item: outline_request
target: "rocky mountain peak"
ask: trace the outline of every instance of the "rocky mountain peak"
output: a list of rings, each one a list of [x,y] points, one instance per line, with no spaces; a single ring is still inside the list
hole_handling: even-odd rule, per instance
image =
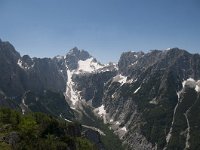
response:
[[[190,53],[189,53],[185,50],[175,47],[176,48],[172,48],[169,50],[167,52],[168,55],[172,55],[176,56],[181,55],[190,55]]]
[[[72,56],[71,57],[73,56],[76,57],[80,60],[85,60],[89,58],[91,58],[91,56],[88,52],[84,50],[80,50],[76,47],[72,48],[69,52],[70,53],[67,53],[66,57],[68,56]]]
[[[75,47],[69,51],[65,57],[65,61],[69,69],[72,70],[77,69],[78,65],[78,61],[82,60],[83,61],[88,59],[92,57],[88,52],[84,50],[80,50],[76,47]]]
[[[22,57],[22,61],[27,63],[28,65],[32,65],[33,63],[33,62],[29,55],[25,55]]]
[[[3,56],[6,60],[6,58],[11,59],[15,61],[16,61],[20,58],[20,54],[16,51],[13,45],[8,42],[0,41],[0,54],[2,58]]]
[[[137,60],[141,58],[145,53],[141,51],[140,52],[136,52],[130,51],[128,52],[126,52],[122,53],[122,54],[118,63],[119,70],[121,73],[125,73],[127,70],[127,66],[133,65],[133,64],[137,62]]]
[[[68,53],[67,54],[73,55],[77,55],[80,51],[77,47],[73,47],[75,48],[70,49]]]

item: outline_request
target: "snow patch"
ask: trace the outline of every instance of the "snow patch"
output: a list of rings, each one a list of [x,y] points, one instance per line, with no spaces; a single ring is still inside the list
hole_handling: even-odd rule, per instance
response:
[[[125,126],[123,127],[119,130],[123,130],[123,131],[127,132],[127,128]]]
[[[115,94],[114,96],[115,92],[114,95],[113,93],[111,97],[114,98],[115,98]]]
[[[20,68],[24,69],[23,64],[22,66],[22,61],[19,59],[17,63]]]
[[[200,90],[200,82],[199,79],[195,88],[196,92],[198,92],[199,94]]]
[[[63,73],[63,70],[62,69],[57,71],[61,72],[59,73]]]
[[[114,67],[114,69],[118,70],[119,69],[117,64],[113,63]]]
[[[101,106],[95,109],[94,108],[94,112],[98,114],[99,116],[103,118],[104,123],[108,122],[106,120],[106,113],[105,106],[102,104]]]
[[[104,105],[101,105],[98,109],[98,114],[101,116],[106,115],[106,110],[104,109]]]
[[[133,66],[137,64],[138,62],[139,61],[135,61],[135,62],[131,64]]]
[[[167,51],[171,49],[172,48],[168,48],[166,49]]]
[[[125,82],[126,84],[127,78],[127,77],[120,74],[118,76],[117,74],[114,78],[113,76],[113,82],[118,82],[122,84],[122,86]]]
[[[55,58],[60,61],[61,60],[65,57],[58,55],[55,57]]]
[[[192,88],[194,88],[196,85],[196,81],[194,79],[190,78],[182,82],[182,85],[183,87],[188,86]]]
[[[84,60],[79,60],[78,62],[78,66],[79,66],[77,70],[77,72],[90,72],[90,73],[95,71],[104,67],[104,65],[102,65],[94,61],[94,58],[89,58],[89,59],[82,61]]]
[[[157,105],[158,103],[157,99],[155,98],[152,100],[148,102],[151,104]]]
[[[130,79],[125,82],[130,84],[134,82],[134,80],[132,79]]]
[[[200,80],[196,81],[194,79],[190,78],[182,82],[183,89],[184,88],[187,86],[191,88],[194,88],[197,93],[199,93],[200,91]]]
[[[27,70],[33,68],[35,64],[30,65],[32,66],[27,65],[29,64],[23,63],[21,59],[18,59],[17,65],[21,68]]]
[[[24,116],[25,113],[25,109],[22,109],[22,113]]]
[[[114,124],[119,125],[121,123],[118,121]]]

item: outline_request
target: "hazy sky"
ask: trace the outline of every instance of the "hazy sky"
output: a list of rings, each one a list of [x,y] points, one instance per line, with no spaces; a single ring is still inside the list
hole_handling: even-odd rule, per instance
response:
[[[152,49],[165,49],[169,47],[177,47],[185,49],[193,53],[200,53],[200,0],[0,0],[0,38],[4,41],[10,41],[22,55],[27,54],[31,56],[44,57],[52,57],[59,54],[64,55],[70,49],[76,46],[80,49],[84,49],[90,52],[95,57],[102,62],[117,61],[121,53],[124,51],[132,50],[137,51],[141,50],[146,51]]]

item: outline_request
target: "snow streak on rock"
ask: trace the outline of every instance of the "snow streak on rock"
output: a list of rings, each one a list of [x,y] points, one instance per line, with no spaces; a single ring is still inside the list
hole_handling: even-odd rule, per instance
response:
[[[171,125],[170,130],[166,137],[166,143],[167,143],[165,148],[163,149],[165,150],[167,147],[172,135],[173,127],[174,124],[176,111],[178,107],[181,100],[180,97],[180,93],[181,95],[182,90],[178,92],[177,93],[178,101],[174,109],[172,122]]]
[[[191,106],[186,112],[184,115],[186,119],[188,128],[187,129],[187,134],[186,138],[185,149],[189,149],[190,147],[189,138],[190,140],[190,125],[188,117],[188,114],[191,108]]]
[[[137,88],[134,92],[134,94],[135,94],[140,90],[141,86]]]
[[[24,116],[26,109],[28,109],[28,105],[25,104],[25,101],[23,97],[22,102],[22,104],[20,106],[22,110],[22,113]]]
[[[65,118],[63,118],[62,113],[58,116],[60,116],[61,119],[62,117],[65,121],[69,122],[73,122],[72,121]]]
[[[72,108],[74,108],[75,104],[79,101],[80,97],[78,92],[74,90],[74,81],[73,83],[72,78],[74,71],[67,70],[67,74],[68,78],[66,90],[66,95],[70,100],[72,103]]]
[[[100,135],[106,136],[106,134],[101,130],[97,128],[91,126],[83,125],[82,124],[83,127],[91,129],[95,131],[99,132]],[[63,119],[68,122],[74,122],[65,118]],[[60,115],[60,118],[64,118],[62,116],[62,112]]]
[[[178,101],[174,109],[173,117],[171,125],[170,130],[166,137],[167,146],[170,140],[172,135],[173,127],[174,124],[176,111],[178,107],[179,103],[180,98],[179,100],[178,98]],[[178,94],[178,93],[177,92],[177,94]],[[178,97],[179,97],[179,96],[178,95]]]
[[[91,129],[98,132],[100,135],[106,136],[106,134],[101,130],[97,128],[91,126],[83,125],[82,124],[83,127]]]

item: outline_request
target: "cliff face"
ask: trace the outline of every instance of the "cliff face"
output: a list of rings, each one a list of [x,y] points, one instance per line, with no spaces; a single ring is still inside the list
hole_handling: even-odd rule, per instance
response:
[[[22,72],[20,68],[18,67],[17,62],[20,57],[19,53],[15,51],[14,47],[8,42],[0,42],[0,72],[1,76],[0,81],[0,86],[1,92],[6,92],[6,95],[12,95],[19,93],[23,91],[23,86],[21,83],[21,76]]]
[[[80,94],[82,98],[88,101],[96,101],[94,92],[98,96],[98,90],[92,91],[89,88],[96,89],[96,87],[103,90],[98,106],[93,105],[95,113],[103,119],[104,123],[107,123],[122,140],[124,144],[128,144],[127,149],[178,149],[176,148],[185,149],[189,148],[196,149],[190,145],[195,145],[197,144],[192,144],[191,137],[196,136],[192,130],[199,130],[194,127],[191,129],[190,123],[196,122],[192,114],[194,107],[198,107],[199,95],[199,90],[194,90],[199,88],[199,83],[200,73],[198,68],[200,68],[200,55],[196,54],[193,55],[183,50],[176,48],[164,51],[154,50],[146,54],[141,52],[137,53],[133,52],[123,53],[118,64],[118,71],[107,71],[113,76],[105,76],[101,75],[102,79],[97,82],[93,77],[99,77],[99,73],[95,73],[84,75],[79,75],[74,79],[77,90],[81,91]],[[185,87],[182,83],[191,78],[195,83],[193,87],[189,87],[190,91],[180,93]],[[89,97],[85,91],[91,91]],[[84,86],[80,86],[84,83],[89,83]],[[180,95],[182,95],[182,100],[179,99]],[[197,117],[200,113],[196,111]],[[105,83],[100,85],[101,81]],[[187,92],[191,96],[187,96]]]
[[[15,51],[14,47],[9,43],[7,42],[1,42],[0,45],[0,66],[1,64],[0,71],[1,76],[0,81],[0,88],[2,92],[9,96],[18,96],[28,90],[32,90],[36,92],[40,92],[42,90],[47,89],[55,91],[64,91],[65,89],[65,85],[66,79],[62,74],[60,71],[60,66],[52,59],[46,58],[42,59],[36,58],[31,58],[27,55],[21,57],[19,53]]]
[[[178,135],[188,130],[186,124],[180,124],[175,127],[173,120],[181,118],[172,115],[178,113],[179,110],[176,111],[176,106],[179,101],[177,92],[179,92],[183,87],[182,82],[190,77],[196,80],[200,79],[200,75],[195,68],[200,65],[197,62],[197,57],[200,58],[199,55],[192,55],[185,51],[177,48],[162,52],[160,51],[153,51],[139,59],[129,72],[128,72],[134,82],[122,85],[118,90],[109,94],[105,98],[105,109],[107,104],[107,111],[113,110],[108,114],[117,114],[111,117],[124,118],[120,120],[122,127],[127,127],[127,134],[124,135],[124,141],[129,143],[130,149],[135,147],[141,149],[157,148],[160,149],[166,148],[167,149],[175,149],[183,145],[181,149],[186,147],[187,143],[187,136],[183,134],[181,143],[178,139],[182,138]],[[185,110],[180,113],[184,115],[189,108],[184,103]],[[150,143],[148,147],[144,147],[146,140]],[[182,102],[189,100],[192,104],[191,98],[187,97]],[[187,118],[182,117],[183,122],[187,121]],[[190,95],[199,94],[197,91]],[[183,128],[177,132],[177,128]],[[112,106],[110,109],[110,102],[112,102]],[[172,136],[176,139],[174,142]],[[172,143],[173,147],[169,147]],[[189,109],[188,114],[191,113]],[[193,99],[197,100],[197,97]],[[114,108],[112,107],[114,102]],[[124,108],[120,106],[125,106]],[[115,111],[116,109],[120,111]],[[139,137],[137,136],[139,132]]]

